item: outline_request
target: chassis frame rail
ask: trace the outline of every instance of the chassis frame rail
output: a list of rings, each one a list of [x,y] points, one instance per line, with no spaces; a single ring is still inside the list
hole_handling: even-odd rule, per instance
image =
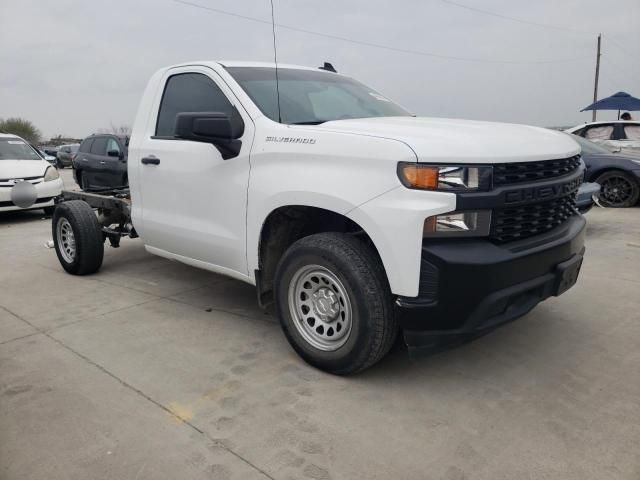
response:
[[[102,231],[105,239],[108,239],[113,247],[117,248],[120,242],[120,238],[126,236],[134,239],[138,236],[131,222],[131,202],[129,189],[119,189],[106,191],[94,192],[63,190],[60,196],[55,199],[56,204],[72,200],[80,200],[85,202],[93,208],[98,210],[99,216],[99,220],[102,226]],[[113,228],[114,223],[118,226]]]

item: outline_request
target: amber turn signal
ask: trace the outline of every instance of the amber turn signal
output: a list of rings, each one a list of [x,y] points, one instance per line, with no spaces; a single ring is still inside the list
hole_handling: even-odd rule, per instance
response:
[[[439,173],[439,168],[437,167],[424,165],[413,163],[401,163],[399,165],[398,172],[400,179],[405,186],[409,188],[426,189],[438,189]]]

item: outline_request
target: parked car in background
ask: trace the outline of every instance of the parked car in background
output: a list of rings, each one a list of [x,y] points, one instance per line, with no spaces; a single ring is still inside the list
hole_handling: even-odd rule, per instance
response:
[[[56,166],[56,157],[48,154],[39,148],[32,144],[29,145],[36,150],[36,151],[41,157],[52,165]]]
[[[579,143],[582,149],[582,157],[586,167],[585,182],[597,182],[602,187],[598,198],[601,205],[607,207],[630,207],[636,204],[640,197],[640,155],[636,156],[630,153],[615,153],[597,144],[573,134],[574,139]]]
[[[110,134],[94,134],[83,140],[73,161],[74,177],[81,189],[86,191],[122,188],[128,186],[127,166],[128,138]]]
[[[47,145],[43,145],[39,147],[39,150],[43,152],[48,155],[55,157],[57,156],[58,147],[56,146]]]
[[[593,142],[620,149],[629,148],[633,148],[640,149],[640,122],[636,121],[611,121],[593,122],[571,128],[564,131],[584,138]]]
[[[22,138],[14,135],[0,133],[0,212],[26,209],[15,204],[14,188],[21,182],[30,182],[35,188],[33,202],[27,209],[43,208],[46,214],[53,214],[54,204],[54,198],[61,194],[63,183],[57,169],[42,158],[38,152]]]
[[[61,145],[58,150],[56,155],[58,168],[63,168],[66,166],[72,166],[72,158],[74,154],[78,151],[79,144],[70,144],[68,145]]]

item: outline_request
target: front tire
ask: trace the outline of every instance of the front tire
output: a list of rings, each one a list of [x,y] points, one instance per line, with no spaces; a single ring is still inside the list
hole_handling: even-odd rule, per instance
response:
[[[277,268],[275,279],[276,311],[284,332],[290,344],[307,363],[333,374],[344,375],[356,373],[370,367],[385,356],[393,344],[398,330],[393,308],[391,293],[381,262],[371,247],[351,235],[331,232],[312,235],[295,242],[284,254]]]
[[[632,207],[637,203],[640,196],[640,186],[637,180],[625,172],[616,170],[611,170],[600,175],[595,181],[601,185],[601,190],[597,200],[602,206],[612,208],[621,208]]]
[[[93,210],[86,202],[78,200],[59,203],[54,212],[52,223],[52,231],[56,253],[61,264],[67,272],[76,275],[86,275],[96,272],[100,267],[103,261],[104,249],[104,237],[96,216]]]

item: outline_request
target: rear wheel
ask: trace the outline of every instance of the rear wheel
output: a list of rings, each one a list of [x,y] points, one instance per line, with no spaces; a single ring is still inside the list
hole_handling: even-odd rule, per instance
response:
[[[397,329],[389,286],[379,259],[370,247],[352,236],[341,233],[322,233],[303,238],[292,245],[285,253],[278,266],[275,282],[276,310],[286,337],[298,354],[311,365],[331,373],[344,375],[359,372],[374,364],[386,355],[395,340]]]
[[[625,172],[616,170],[611,170],[600,175],[595,181],[601,185],[601,190],[598,199],[600,204],[605,207],[619,208],[630,207],[636,204],[640,196],[640,186],[636,180],[630,175]]]
[[[93,210],[86,202],[78,200],[59,203],[54,212],[52,223],[52,230],[55,249],[59,260],[64,269],[68,272],[75,275],[84,275],[96,272],[102,264],[104,252],[104,237],[96,216]]]

